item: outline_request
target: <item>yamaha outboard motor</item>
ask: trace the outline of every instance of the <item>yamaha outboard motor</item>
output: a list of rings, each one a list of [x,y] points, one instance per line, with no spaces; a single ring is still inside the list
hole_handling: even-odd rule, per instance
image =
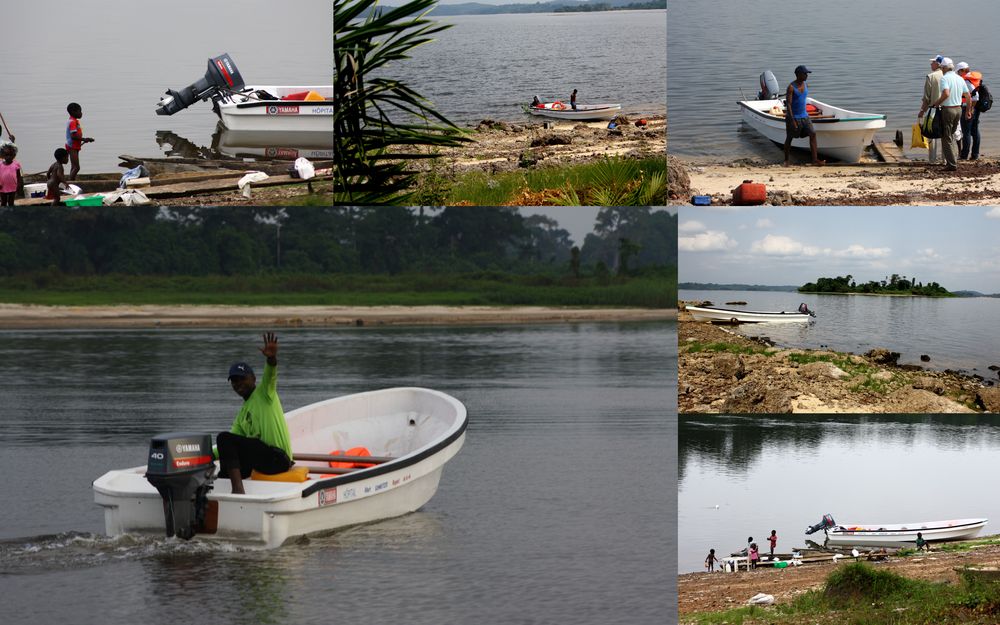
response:
[[[202,433],[179,432],[157,435],[151,439],[146,477],[162,496],[167,538],[174,535],[186,540],[193,537],[197,529],[204,524],[207,505],[207,493],[212,489],[215,473],[211,435]]]
[[[779,86],[777,80],[772,72],[768,70],[760,74],[759,81],[761,89],[757,97],[758,100],[771,100],[779,98]]]
[[[821,522],[807,528],[805,532],[808,535],[821,530],[825,530],[837,526],[831,514],[827,514],[822,517]]]
[[[171,115],[190,106],[200,100],[207,100],[218,93],[220,89],[227,91],[238,91],[244,88],[245,84],[241,75],[228,53],[209,59],[207,71],[203,77],[191,85],[179,91],[168,89],[157,105],[156,114],[161,115]]]

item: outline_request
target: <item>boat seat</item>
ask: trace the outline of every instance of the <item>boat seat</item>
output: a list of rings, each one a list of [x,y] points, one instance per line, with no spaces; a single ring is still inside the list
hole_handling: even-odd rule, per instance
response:
[[[308,467],[302,466],[294,466],[285,472],[276,474],[266,474],[253,470],[250,479],[254,480],[265,481],[290,482],[305,482],[308,478]]]

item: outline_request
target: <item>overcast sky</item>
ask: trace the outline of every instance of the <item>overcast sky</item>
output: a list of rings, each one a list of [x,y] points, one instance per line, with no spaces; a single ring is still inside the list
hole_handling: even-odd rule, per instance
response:
[[[593,232],[595,221],[600,207],[520,207],[520,213],[525,216],[536,214],[543,214],[555,220],[560,227],[569,231],[574,244],[581,247],[587,234]],[[667,210],[673,214],[677,209],[653,208],[654,212],[658,211]]]
[[[823,207],[681,208],[679,222],[679,279],[683,282],[701,282],[780,285],[799,285],[824,277],[851,274],[857,282],[879,280],[895,272],[924,282],[936,281],[949,290],[973,290],[989,293],[1000,293],[1000,208],[955,206],[925,207],[901,206],[897,207]]]

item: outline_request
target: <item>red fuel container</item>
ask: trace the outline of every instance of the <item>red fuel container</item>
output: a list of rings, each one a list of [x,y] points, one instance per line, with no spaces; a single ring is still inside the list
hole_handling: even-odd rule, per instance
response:
[[[742,206],[757,205],[763,205],[766,201],[766,186],[762,183],[754,183],[750,180],[746,180],[732,191],[733,197],[733,204]]]

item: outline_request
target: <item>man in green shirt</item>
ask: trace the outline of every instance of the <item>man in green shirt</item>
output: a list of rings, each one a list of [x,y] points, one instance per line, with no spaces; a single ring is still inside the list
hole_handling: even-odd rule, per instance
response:
[[[237,415],[229,432],[223,432],[217,435],[217,445],[221,468],[220,475],[231,480],[233,494],[244,494],[243,480],[249,477],[252,470],[267,474],[283,473],[292,466],[290,438],[283,410],[276,391],[278,342],[275,334],[270,332],[263,335],[264,347],[259,350],[267,358],[260,386],[251,367],[245,362],[234,363],[229,369],[229,380],[234,391],[243,398],[244,402]]]

